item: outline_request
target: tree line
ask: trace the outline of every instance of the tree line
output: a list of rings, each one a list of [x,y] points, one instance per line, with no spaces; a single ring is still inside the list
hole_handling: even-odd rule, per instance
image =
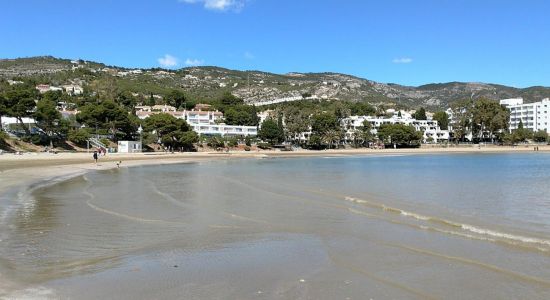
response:
[[[260,138],[273,143],[287,142],[314,149],[338,147],[345,138],[355,147],[364,147],[374,142],[405,147],[419,146],[423,138],[423,133],[410,126],[402,124],[382,124],[375,135],[371,131],[371,124],[366,120],[361,127],[352,131],[349,137],[348,126],[341,121],[352,115],[358,115],[378,117],[389,117],[386,107],[380,105],[376,107],[364,102],[341,102],[321,101],[306,101],[279,105],[271,107],[279,117],[266,119],[259,133]],[[535,132],[524,128],[520,121],[519,128],[510,132],[509,127],[510,111],[496,101],[484,98],[460,100],[452,104],[450,110],[452,117],[445,111],[436,111],[431,118],[437,122],[441,130],[450,130],[450,142],[488,142],[502,144],[515,144],[529,140],[536,142],[549,142],[549,135],[543,130]],[[411,116],[418,120],[427,120],[427,112],[422,106]],[[311,130],[311,134],[306,141],[300,140],[301,134]],[[284,118],[284,127],[280,124]]]
[[[127,91],[115,93],[112,98],[92,92],[87,88],[83,95],[75,96],[70,96],[60,91],[50,91],[40,94],[32,81],[10,85],[5,81],[0,81],[0,115],[16,118],[18,125],[11,129],[10,133],[17,135],[24,141],[38,145],[67,147],[66,141],[70,141],[79,146],[86,146],[88,139],[96,135],[104,138],[106,143],[121,140],[135,140],[141,137],[150,142],[161,144],[165,148],[188,150],[193,149],[192,144],[198,142],[198,136],[186,122],[167,114],[156,114],[144,120],[137,118],[135,114],[135,108],[137,104],[165,104],[173,106],[179,109],[189,109],[194,107],[196,102],[188,99],[182,90],[172,90],[160,100],[151,94],[148,98],[142,99]],[[233,125],[257,126],[259,121],[255,106],[245,105],[244,101],[226,92],[220,98],[207,102],[212,105],[212,109],[221,110],[225,115],[225,123]],[[63,116],[59,109],[60,104],[79,110],[77,114]],[[32,126],[24,123],[24,118],[33,118],[36,123]],[[3,145],[7,135],[0,130]],[[142,137],[138,131],[140,125],[143,130]]]
[[[110,89],[102,87],[103,93],[94,92],[94,85],[86,86],[83,95],[70,96],[60,91],[51,91],[41,94],[35,89],[35,82],[31,81],[10,85],[5,81],[0,81],[0,115],[14,117],[20,122],[14,132],[24,140],[35,144],[55,146],[62,145],[68,140],[82,147],[90,137],[96,134],[114,141],[143,138],[148,143],[158,143],[167,148],[189,150],[199,139],[186,122],[165,114],[157,114],[142,121],[135,116],[136,104],[152,105],[165,104],[181,109],[191,109],[198,101],[189,98],[182,89],[172,89],[160,98],[152,94],[136,96],[129,91],[119,91],[115,85]],[[352,115],[380,117],[389,117],[387,110],[389,106],[381,104],[374,106],[366,102],[308,100],[267,106],[274,111],[274,115],[264,121],[259,131],[259,138],[273,145],[286,142],[313,149],[332,148],[339,147],[344,139],[357,147],[364,147],[375,142],[403,147],[418,146],[422,140],[422,132],[416,132],[413,127],[400,124],[386,124],[381,126],[374,136],[370,122],[366,122],[350,133],[343,120]],[[481,98],[457,101],[451,105],[452,118],[444,111],[436,111],[432,116],[443,130],[450,129],[452,142],[464,142],[469,136],[473,142],[486,142],[514,144],[528,140],[542,142],[548,139],[546,132],[532,132],[522,126],[512,132],[508,130],[510,114],[508,110],[495,101]],[[256,106],[248,104],[228,91],[217,98],[201,101],[211,105],[211,109],[218,110],[224,113],[224,123],[233,125],[260,126]],[[60,103],[78,109],[78,114],[64,117],[58,109]],[[424,108],[419,108],[412,116],[419,120],[427,120],[427,113]],[[23,118],[35,118],[35,127],[24,126]],[[399,112],[404,107],[394,106]],[[144,132],[137,133],[140,125]],[[306,132],[312,132],[306,137],[302,136]]]
[[[333,111],[328,111],[300,109],[300,107],[288,106],[276,112],[277,118],[268,118],[260,125],[259,138],[272,144],[286,142],[311,149],[339,148],[343,140],[348,140],[354,147],[367,147],[376,142],[384,144],[394,144],[399,147],[410,147],[419,146],[422,140],[423,132],[417,132],[413,126],[401,124],[384,124],[377,131],[376,135],[372,133],[372,124],[366,119],[361,126],[351,131],[351,135],[346,137],[350,124],[345,124],[344,119],[351,115],[351,110],[344,104],[336,104]],[[369,113],[376,114],[374,107]],[[310,132],[309,136],[302,135]]]

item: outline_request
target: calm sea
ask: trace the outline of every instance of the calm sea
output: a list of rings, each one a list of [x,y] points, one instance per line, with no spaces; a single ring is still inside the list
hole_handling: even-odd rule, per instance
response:
[[[550,299],[550,154],[527,153],[523,154],[474,154],[252,159],[127,168],[91,173],[65,181],[4,196],[0,232],[0,280],[11,283],[0,287],[0,296],[8,297],[97,299],[101,298],[266,299]]]

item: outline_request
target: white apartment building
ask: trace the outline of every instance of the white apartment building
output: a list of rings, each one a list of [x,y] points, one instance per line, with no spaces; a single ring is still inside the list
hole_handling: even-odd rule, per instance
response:
[[[228,125],[221,122],[223,119],[223,113],[216,111],[210,111],[192,110],[190,111],[183,111],[183,117],[190,126],[192,126],[194,131],[201,135],[216,135],[227,136],[225,135],[234,136],[257,136],[257,126],[250,126]]]
[[[205,124],[191,125],[194,131],[201,135],[210,135],[233,136],[255,136],[258,134],[256,126],[247,126],[231,125],[227,125],[222,123],[220,124]]]
[[[522,105],[523,103],[523,98],[511,98],[507,99],[504,99],[500,100],[500,105],[509,106]]]
[[[242,136],[256,136],[258,132],[256,126],[227,125],[222,122],[223,118],[223,113],[216,111],[189,110],[179,111],[168,109],[159,110],[155,111],[142,106],[136,113],[139,119],[145,119],[151,115],[161,113],[169,114],[179,119],[183,119],[192,127],[194,131],[201,135]]]
[[[415,130],[423,132],[423,142],[431,141],[436,143],[449,140],[449,130],[441,130],[436,120],[419,120],[409,117],[399,117],[395,115],[390,118],[378,118],[370,116],[351,116],[341,121],[346,131],[346,141],[350,141],[353,137],[354,131],[362,127],[364,121],[368,121],[371,125],[371,132],[375,135],[382,124],[401,124],[413,126]]]
[[[430,140],[434,143],[448,141],[450,137],[449,130],[441,130],[436,120],[417,120],[413,118],[410,113],[401,111],[401,117],[399,117],[399,111],[393,111],[394,115],[389,118],[380,118],[369,116],[351,116],[342,120],[341,125],[345,131],[344,142],[348,143],[352,142],[356,130],[361,129],[365,120],[367,120],[371,125],[371,133],[376,134],[381,125],[386,124],[401,124],[414,126],[415,130],[423,132],[423,142],[425,143]],[[311,127],[310,130],[296,135],[293,139],[303,142],[307,142],[311,136]]]
[[[500,104],[506,106],[510,111],[510,123],[509,127],[510,131],[518,129],[520,122],[522,123],[524,128],[529,129],[535,132],[541,130],[543,130],[550,134],[550,99],[546,98],[539,102],[529,103],[523,103],[523,98],[515,98],[511,99],[506,99],[500,100]]]

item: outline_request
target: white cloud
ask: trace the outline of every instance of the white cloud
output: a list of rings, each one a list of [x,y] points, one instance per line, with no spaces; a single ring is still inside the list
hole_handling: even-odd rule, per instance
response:
[[[250,60],[255,59],[255,57],[251,52],[247,51],[246,52],[245,50],[244,55],[245,58]]]
[[[169,54],[165,54],[164,57],[158,58],[158,62],[160,65],[161,66],[165,68],[171,68],[176,66],[179,64],[179,60],[175,57]]]
[[[202,65],[204,64],[204,60],[195,59],[187,58],[185,62],[186,65],[189,66],[197,66]]]
[[[228,10],[239,11],[244,7],[245,0],[178,0],[184,3],[191,4],[202,3],[205,8],[211,10],[224,11]]]
[[[407,64],[412,62],[414,60],[411,58],[406,57],[402,57],[400,58],[396,58],[392,60],[393,63],[400,64]]]

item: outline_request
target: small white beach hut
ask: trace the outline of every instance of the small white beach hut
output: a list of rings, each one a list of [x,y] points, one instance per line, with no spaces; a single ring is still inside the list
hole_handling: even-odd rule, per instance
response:
[[[118,141],[118,153],[137,153],[142,152],[142,146],[141,142],[137,141]]]

